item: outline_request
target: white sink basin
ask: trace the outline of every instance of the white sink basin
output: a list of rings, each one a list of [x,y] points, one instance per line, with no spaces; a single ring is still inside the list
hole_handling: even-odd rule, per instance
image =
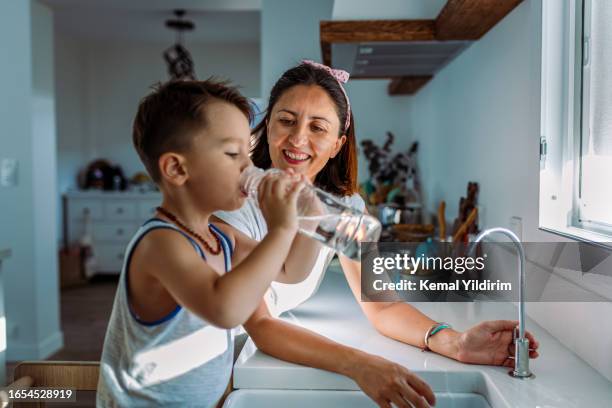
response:
[[[225,402],[223,408],[267,408],[284,407],[303,408],[335,408],[339,407],[362,408],[372,408],[377,406],[370,398],[361,391],[353,390],[335,390],[330,388],[318,390],[314,389],[303,390],[293,389],[241,389],[231,393]],[[477,371],[415,371],[415,373],[428,383],[436,395],[436,408],[476,408],[507,407],[506,403],[487,377]]]
[[[336,408],[340,407],[363,408],[376,408],[377,406],[368,396],[359,391],[329,391],[323,390],[319,391],[307,390],[249,390],[243,389],[230,393],[222,408],[278,408],[282,407],[301,408]],[[436,408],[488,408],[492,407],[482,395],[474,393],[436,393]]]

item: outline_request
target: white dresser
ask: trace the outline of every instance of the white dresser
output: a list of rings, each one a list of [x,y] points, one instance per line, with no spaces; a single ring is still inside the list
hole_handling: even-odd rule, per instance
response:
[[[93,272],[116,274],[120,272],[126,247],[131,238],[144,221],[152,217],[157,206],[161,204],[162,197],[160,192],[149,192],[145,193],[135,192],[74,191],[64,194],[64,226],[65,242],[70,245],[78,244],[85,233],[86,218],[89,217],[91,238],[94,257]]]

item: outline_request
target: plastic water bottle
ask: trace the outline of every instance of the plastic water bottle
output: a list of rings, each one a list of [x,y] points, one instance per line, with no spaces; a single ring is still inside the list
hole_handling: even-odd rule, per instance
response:
[[[309,184],[302,189],[298,198],[297,206],[299,227],[299,232],[312,238],[354,260],[359,260],[361,256],[360,242],[377,242],[381,232],[381,224],[377,219],[347,205],[333,195]],[[256,167],[251,166],[242,173],[240,181],[241,189],[257,201],[257,193],[260,182],[267,173],[281,172],[281,170],[272,168],[265,171]]]

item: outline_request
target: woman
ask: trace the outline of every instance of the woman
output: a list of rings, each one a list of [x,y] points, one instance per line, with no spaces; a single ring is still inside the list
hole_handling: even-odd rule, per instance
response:
[[[265,118],[253,131],[256,137],[252,149],[252,159],[256,167],[290,169],[304,175],[317,186],[341,197],[347,203],[361,210],[366,206],[357,193],[357,157],[354,122],[350,108],[350,102],[342,86],[349,74],[309,61],[305,62],[285,72],[272,89]],[[324,248],[306,267],[313,270],[303,282],[296,284],[273,283],[265,300],[244,326],[258,348],[264,352],[280,359],[340,373],[349,376],[374,400],[382,407],[387,407],[391,402],[400,407],[408,406],[404,399],[418,406],[426,406],[421,396],[430,396],[428,387],[402,366],[339,344],[312,332],[275,318],[280,313],[296,306],[311,296],[316,290],[333,255],[330,249]],[[449,328],[443,328],[409,304],[397,302],[362,302],[360,294],[360,263],[339,255],[340,263],[352,292],[369,321],[382,334],[404,343],[423,348],[426,333],[436,331],[429,339],[427,346],[432,351],[465,363],[512,366],[512,333],[517,321],[491,321],[483,322],[462,333]],[[220,219],[258,242],[266,233],[265,223],[254,201],[247,201],[243,208],[235,212],[217,214]],[[537,341],[529,334],[532,347],[531,358],[537,357]],[[295,259],[294,266],[304,268],[304,261]]]

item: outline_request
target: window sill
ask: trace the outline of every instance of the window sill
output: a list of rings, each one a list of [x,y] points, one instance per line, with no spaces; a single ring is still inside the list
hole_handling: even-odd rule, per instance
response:
[[[574,240],[594,245],[608,250],[612,250],[612,236],[599,233],[584,229],[574,227],[556,228],[552,228],[540,226],[539,229],[550,233]]]

